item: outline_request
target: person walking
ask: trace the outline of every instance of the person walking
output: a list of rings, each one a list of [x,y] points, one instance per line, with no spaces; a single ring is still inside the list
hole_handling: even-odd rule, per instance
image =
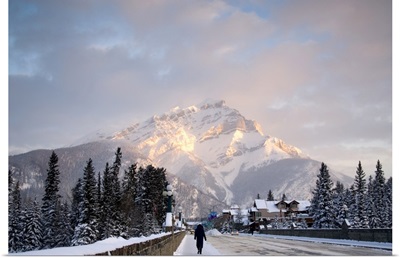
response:
[[[194,238],[196,241],[196,246],[198,250],[198,253],[196,254],[202,254],[203,242],[203,237],[205,241],[207,241],[203,226],[200,223],[196,228],[194,236]]]
[[[252,235],[253,235],[255,228],[255,223],[253,222],[251,222],[250,227],[250,231]]]

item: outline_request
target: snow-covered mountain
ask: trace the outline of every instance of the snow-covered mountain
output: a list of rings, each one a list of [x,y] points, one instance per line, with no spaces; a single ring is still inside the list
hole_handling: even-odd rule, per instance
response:
[[[70,147],[56,150],[60,160],[60,169],[67,171],[62,177],[69,182],[64,188],[65,195],[82,175],[84,165],[88,158],[92,158],[97,171],[102,171],[106,162],[111,162],[117,146],[121,147],[124,162],[128,163],[137,162],[141,165],[151,164],[158,167],[165,167],[176,188],[182,187],[178,202],[185,203],[198,212],[190,216],[201,215],[201,209],[212,204],[219,204],[217,200],[229,204],[235,203],[247,206],[257,195],[266,198],[268,190],[272,190],[278,199],[284,192],[288,198],[301,199],[310,199],[321,162],[313,160],[297,148],[288,144],[277,138],[267,135],[256,121],[247,119],[236,110],[227,106],[223,100],[207,100],[200,104],[184,108],[176,107],[161,115],[155,115],[147,120],[115,132],[98,131],[83,138]],[[42,182],[46,171],[46,165],[51,152],[44,154],[40,150],[9,157],[9,165],[16,178],[21,178],[26,190],[43,187],[36,182]],[[331,179],[348,185],[353,179],[331,170]],[[204,193],[203,201],[189,200],[191,196]],[[186,186],[199,192],[183,191]]]
[[[143,122],[135,124],[117,132],[111,133],[98,132],[88,137],[81,143],[101,140],[106,141],[118,141],[129,142],[137,152],[149,159],[154,165],[167,168],[168,172],[175,175],[185,181],[227,203],[237,202],[242,203],[255,197],[257,193],[264,194],[270,189],[278,196],[284,193],[288,196],[299,199],[308,199],[314,186],[320,163],[311,159],[298,148],[290,145],[277,138],[265,134],[260,125],[255,121],[247,119],[236,110],[227,106],[224,100],[207,100],[199,104],[185,108],[176,107],[163,114],[154,116]],[[342,181],[348,180],[345,176],[334,173],[333,178]],[[265,179],[264,183],[257,187],[260,178]],[[248,186],[248,189],[239,190],[243,184]],[[281,173],[274,173],[279,169]],[[275,170],[271,171],[274,166]]]
[[[137,163],[142,165],[151,164],[151,161],[139,153],[127,142],[117,141],[97,141],[67,148],[54,149],[59,159],[58,163],[60,172],[60,193],[64,200],[72,201],[72,196],[71,189],[76,185],[78,178],[82,178],[83,174],[83,170],[89,158],[93,159],[93,165],[97,173],[103,173],[107,161],[111,165],[115,158],[115,154],[117,147],[121,147],[122,151],[122,160],[120,177],[123,178],[123,171],[128,169],[128,166],[133,163]],[[30,152],[9,157],[9,166],[14,182],[19,181],[21,188],[21,196],[24,201],[35,198],[40,202],[44,193],[44,183],[47,175],[48,163],[52,150],[35,150]],[[225,208],[229,206],[214,197],[197,189],[179,178],[167,172],[167,179],[169,183],[173,185],[174,195],[176,203],[184,207],[183,214],[185,218],[199,218],[204,210],[208,211],[210,207],[215,206]]]

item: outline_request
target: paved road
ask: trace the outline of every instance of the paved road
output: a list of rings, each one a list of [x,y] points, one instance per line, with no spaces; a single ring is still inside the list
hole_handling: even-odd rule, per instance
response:
[[[223,255],[263,255],[276,256],[280,255],[287,256],[295,255],[304,256],[334,256],[383,256],[392,255],[392,251],[369,248],[350,246],[345,246],[333,244],[329,244],[309,242],[291,240],[267,238],[254,235],[255,236],[245,235],[234,236],[228,235],[223,235],[219,236],[207,236],[207,241]]]

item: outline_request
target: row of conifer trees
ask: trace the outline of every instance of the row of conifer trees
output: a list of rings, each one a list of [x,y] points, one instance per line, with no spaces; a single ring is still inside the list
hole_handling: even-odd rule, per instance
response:
[[[166,202],[163,192],[167,183],[164,168],[156,168],[150,165],[144,168],[131,164],[125,174],[121,183],[119,179],[122,155],[120,147],[115,154],[115,160],[111,166],[107,163],[103,172],[96,175],[92,160],[88,160],[83,170],[83,177],[79,179],[72,191],[72,203],[64,202],[59,194],[60,180],[60,172],[58,166],[58,158],[55,152],[51,154],[48,164],[47,177],[44,183],[45,189],[41,204],[35,199],[25,205],[21,204],[20,186],[19,182],[13,183],[10,171],[9,174],[9,252],[17,252],[58,247],[88,244],[111,237],[122,237],[126,238],[154,233],[160,229],[165,220]],[[392,178],[385,179],[381,164],[378,160],[374,177],[370,176],[367,181],[360,161],[357,167],[354,183],[347,189],[338,181],[335,186],[330,177],[327,165],[322,162],[311,202],[310,213],[314,220],[313,228],[336,228],[341,226],[346,219],[352,228],[392,228]]]
[[[60,183],[60,172],[58,166],[58,157],[53,150],[48,163],[47,177],[44,183],[44,193],[41,204],[35,199],[26,204],[21,203],[21,190],[19,182],[14,183],[9,171],[9,238],[8,245],[9,252],[19,252],[57,247],[81,245],[88,244],[111,237],[122,237],[126,238],[157,233],[165,220],[166,202],[163,192],[167,184],[164,168],[156,168],[150,165],[144,168],[133,164],[128,167],[121,182],[119,178],[122,155],[119,147],[115,154],[115,160],[111,166],[107,163],[102,173],[96,175],[92,159],[88,160],[83,170],[83,177],[79,179],[72,191],[72,202],[65,201],[59,194]]]
[[[349,188],[345,188],[341,182],[337,181],[335,186],[330,177],[329,170],[326,164],[322,163],[316,182],[316,186],[313,192],[313,197],[311,201],[310,213],[313,217],[314,221],[313,228],[334,228],[341,227],[344,221],[352,228],[392,228],[392,177],[386,180],[382,169],[382,165],[378,159],[376,166],[375,176],[369,175],[368,182],[360,161],[357,167],[354,182]]]

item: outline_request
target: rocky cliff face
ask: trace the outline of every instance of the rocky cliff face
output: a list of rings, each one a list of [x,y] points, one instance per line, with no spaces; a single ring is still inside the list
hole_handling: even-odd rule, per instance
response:
[[[292,146],[277,138],[267,135],[256,121],[250,120],[241,115],[239,111],[229,107],[222,100],[208,101],[182,109],[177,107],[161,115],[156,115],[144,121],[112,133],[100,132],[85,137],[73,147],[57,150],[60,160],[60,168],[65,170],[65,180],[71,182],[64,189],[66,196],[71,186],[83,172],[84,164],[88,158],[92,158],[98,171],[103,171],[106,162],[112,162],[116,147],[121,147],[126,165],[135,162],[166,168],[168,175],[177,182],[192,186],[198,191],[227,204],[235,203],[246,205],[259,193],[262,197],[271,189],[277,198],[284,193],[289,197],[297,199],[308,199],[315,184],[320,162],[313,160],[296,147]],[[10,157],[10,167],[14,172],[15,177],[24,178],[25,189],[40,188],[46,168],[50,151],[38,151]],[[331,170],[333,180],[339,180],[344,183],[352,179]],[[185,192],[187,198],[196,193]]]

